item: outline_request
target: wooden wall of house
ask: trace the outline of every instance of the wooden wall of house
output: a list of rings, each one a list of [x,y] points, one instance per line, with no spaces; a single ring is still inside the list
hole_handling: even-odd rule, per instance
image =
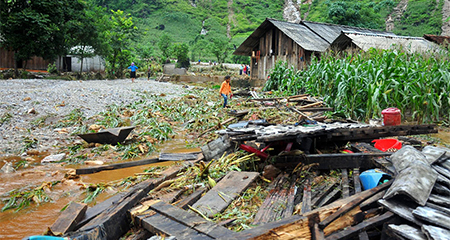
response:
[[[273,28],[265,33],[265,35],[260,38],[259,46],[255,47],[252,52],[260,51],[260,55],[258,58],[257,55],[252,53],[251,70],[251,78],[266,79],[271,70],[278,61],[287,61],[289,66],[293,66],[300,70],[304,68],[306,62],[310,60],[311,52],[304,50],[296,43],[277,28]]]
[[[43,58],[34,56],[29,60],[28,60],[25,66],[25,62],[23,62],[22,67],[26,67],[26,69],[35,70],[47,70],[49,62],[51,61],[44,60]],[[0,48],[0,68],[14,68],[14,52],[5,50],[6,49]]]

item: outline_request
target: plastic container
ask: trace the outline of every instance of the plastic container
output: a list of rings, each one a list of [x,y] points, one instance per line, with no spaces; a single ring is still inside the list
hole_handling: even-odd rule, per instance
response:
[[[391,107],[393,108],[389,108],[382,110],[383,120],[383,124],[386,126],[391,126],[400,125],[401,123],[401,111],[397,108]]]
[[[366,190],[373,188],[393,178],[390,175],[385,173],[378,169],[371,169],[366,171],[365,171],[360,174],[360,179],[363,186],[363,189]]]
[[[398,150],[402,148],[402,143],[396,139],[377,139],[372,141],[373,142],[375,142],[374,147],[384,152],[385,152],[389,149],[393,148]]]

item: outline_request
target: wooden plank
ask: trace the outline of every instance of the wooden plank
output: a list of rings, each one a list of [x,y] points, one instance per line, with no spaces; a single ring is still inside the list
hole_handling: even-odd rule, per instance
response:
[[[375,217],[369,219],[364,221],[361,223],[354,226],[348,227],[346,229],[336,233],[331,234],[324,239],[328,240],[333,240],[348,239],[355,236],[356,235],[360,232],[383,224],[384,222],[389,220],[393,218],[394,214],[390,212],[387,212],[382,215]]]
[[[177,239],[181,239],[194,240],[198,239],[203,240],[210,240],[214,238],[208,236],[202,233],[188,227],[161,214],[156,214],[148,217],[138,218],[138,221],[142,223],[142,227],[153,233],[162,234],[169,236],[173,236]]]
[[[303,193],[303,198],[302,203],[301,214],[303,214],[307,212],[311,211],[311,185],[308,180],[307,180],[304,186]]]
[[[346,198],[350,196],[349,185],[348,173],[347,169],[341,169],[342,187],[342,198]]]
[[[74,202],[71,202],[68,207],[64,210],[55,222],[50,228],[53,234],[57,235],[55,236],[60,236],[65,234],[70,231],[74,230],[77,224],[82,220],[87,209],[87,205],[85,204],[78,203]]]
[[[190,206],[191,206],[197,201],[201,198],[202,194],[206,191],[206,188],[200,188],[198,189],[187,197],[181,201],[175,204],[177,206],[181,208],[186,210]]]
[[[198,201],[192,206],[207,216],[212,216],[217,213],[219,213],[226,209],[230,203],[254,181],[260,174],[256,172],[241,172],[231,171]]]
[[[323,240],[325,239],[323,230],[319,228],[319,227],[317,223],[315,223],[313,227],[312,236],[312,240]]]
[[[332,192],[325,196],[326,197],[322,199],[317,205],[317,207],[321,207],[326,205],[336,198],[338,198],[339,197],[335,197],[342,191],[338,188],[336,188],[332,190]]]
[[[172,161],[189,160],[194,160],[198,158],[198,154],[201,152],[194,152],[190,153],[160,153],[159,160],[160,161]]]
[[[333,190],[336,184],[334,181],[330,182],[324,181],[325,184],[327,184],[324,189],[320,189],[320,191],[311,201],[312,207],[315,207],[319,205],[325,197],[327,197]]]
[[[159,161],[159,159],[157,158],[150,158],[152,159],[147,159],[134,161],[126,162],[122,163],[112,164],[104,166],[100,166],[85,168],[76,169],[76,174],[78,175],[95,173],[103,171],[119,169],[144,165],[155,163]]]
[[[392,184],[392,180],[388,182],[380,185],[374,188],[365,191],[360,194],[359,197],[351,201],[340,208],[339,210],[332,214],[327,218],[319,223],[319,228],[323,229],[336,219],[352,209],[353,208],[368,198],[390,186]]]
[[[188,212],[184,210],[161,201],[158,201],[150,205],[150,209],[156,211],[156,212],[165,216],[174,221],[179,222],[186,226],[204,234],[214,239],[224,236],[230,236],[234,234],[234,232],[222,226],[220,226],[212,222],[206,220],[194,213]]]
[[[307,165],[316,163],[318,164],[317,168],[321,170],[337,169],[342,168],[365,168],[369,169],[374,167],[373,160],[375,158],[385,156],[389,156],[393,153],[374,153],[368,154],[364,153],[344,154],[339,153],[337,154],[310,154],[294,156],[277,156],[276,161],[274,165],[277,167],[294,167],[301,163]]]
[[[362,191],[360,179],[360,173],[358,168],[354,168],[356,169],[353,169],[353,181],[354,185],[355,193],[358,193]]]

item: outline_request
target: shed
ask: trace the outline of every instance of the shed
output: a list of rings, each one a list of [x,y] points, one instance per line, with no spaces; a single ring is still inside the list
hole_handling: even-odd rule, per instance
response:
[[[349,31],[362,34],[366,34],[370,36],[389,36],[396,37],[394,33],[380,31],[340,25],[304,21],[297,23],[293,23],[267,18],[234,52],[235,55],[251,56],[251,78],[262,79],[266,79],[271,70],[277,61],[287,61],[288,65],[300,70],[303,69],[310,60],[312,55],[320,56],[320,53],[327,51],[332,43],[342,34],[342,31]]]
[[[277,61],[287,61],[289,65],[293,65],[300,70],[305,66],[305,61],[309,61],[313,54],[317,55],[321,52],[323,52],[328,48],[329,44],[326,40],[313,32],[307,27],[301,24],[291,23],[268,18],[235,50],[234,54],[237,55],[251,56],[251,78],[266,79],[270,69],[272,69]]]
[[[354,48],[366,51],[371,48],[388,50],[389,49],[396,49],[400,48],[404,51],[409,53],[435,51],[440,51],[441,49],[438,45],[425,39],[421,37],[414,37],[402,36],[386,34],[375,34],[365,33],[353,31],[342,31],[340,35],[336,38],[330,46],[331,49],[335,49],[339,51],[342,51],[349,48]]]
[[[18,68],[22,68],[26,67],[26,69],[37,70],[47,70],[49,62],[51,61],[45,60],[41,57],[32,56],[30,60],[26,61],[19,61],[17,62],[17,66]],[[14,62],[14,52],[1,47],[0,48],[0,68],[13,68],[15,67]]]

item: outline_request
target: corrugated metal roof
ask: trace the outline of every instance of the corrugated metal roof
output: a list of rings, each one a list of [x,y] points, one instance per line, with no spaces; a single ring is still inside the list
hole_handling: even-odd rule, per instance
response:
[[[397,36],[393,33],[389,32],[384,32],[376,30],[366,29],[356,27],[339,25],[324,23],[311,22],[307,21],[303,21],[300,23],[306,26],[314,32],[319,35],[331,44],[341,33],[343,31],[351,31],[366,34],[389,36]]]
[[[300,24],[292,23],[288,22],[278,21],[271,19],[269,21],[300,46],[304,49],[309,51],[322,52],[326,51],[329,45],[329,43],[306,27],[306,26]]]
[[[394,49],[402,47],[404,51],[411,53],[413,52],[417,52],[436,51],[440,50],[439,46],[423,38],[419,37],[413,37],[381,35],[377,35],[367,34],[350,31],[342,31],[341,35],[332,43],[331,47],[339,45],[343,45],[348,46],[351,42],[364,51],[371,49],[369,48],[384,49]]]
[[[280,21],[268,18],[235,50],[234,55],[250,55],[252,50],[255,46],[259,44],[259,40],[266,32],[266,31],[275,27],[285,34],[305,50],[319,52],[323,52],[329,47],[329,43],[303,25],[299,24]]]

